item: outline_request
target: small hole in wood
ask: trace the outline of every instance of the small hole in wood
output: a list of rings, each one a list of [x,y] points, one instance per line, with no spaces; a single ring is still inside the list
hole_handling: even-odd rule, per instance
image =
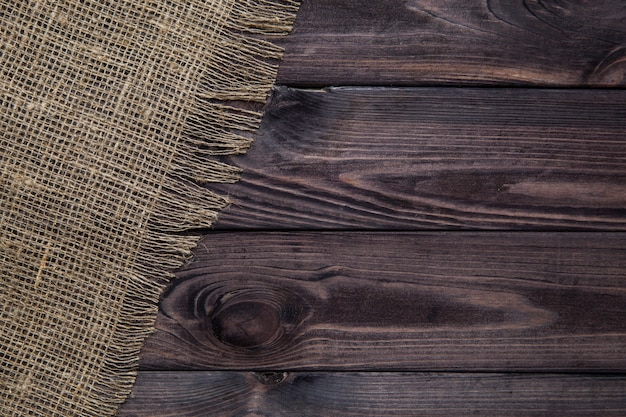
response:
[[[256,377],[262,384],[269,385],[275,385],[279,384],[285,380],[287,376],[287,372],[255,372]]]

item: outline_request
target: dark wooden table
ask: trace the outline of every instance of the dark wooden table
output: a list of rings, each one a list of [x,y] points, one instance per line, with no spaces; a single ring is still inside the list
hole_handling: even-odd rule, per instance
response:
[[[275,90],[256,141],[247,155],[227,160],[245,170],[241,183],[214,187],[234,202],[202,241],[190,263],[183,268],[162,301],[155,334],[148,341],[142,355],[142,368],[133,394],[121,410],[122,416],[384,416],[395,415],[626,416],[626,21],[626,5],[623,1],[453,0],[304,0],[292,35],[277,41],[287,50]]]

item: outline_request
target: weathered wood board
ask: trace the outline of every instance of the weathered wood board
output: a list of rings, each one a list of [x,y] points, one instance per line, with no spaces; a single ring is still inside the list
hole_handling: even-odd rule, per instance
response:
[[[143,351],[144,369],[316,370],[539,371],[626,371],[626,234],[550,233],[315,233],[285,233],[215,233],[204,238],[194,259],[178,273],[178,278],[163,299],[156,330]]]
[[[618,0],[594,1],[477,0],[304,0],[293,33],[279,42],[287,51],[280,69],[279,84],[310,87],[369,85],[508,85],[531,86],[624,86],[626,66],[626,4]]]
[[[335,88],[320,90],[298,90],[283,88],[275,93],[256,142],[248,154],[230,161],[244,170],[241,182],[216,188],[233,200],[233,206],[221,215],[216,227],[222,229],[460,229],[577,229],[626,230],[626,90],[574,90],[443,88]]]
[[[460,373],[444,374],[422,373],[319,373],[313,372],[281,373],[191,372],[144,372],[139,377],[134,394],[125,405],[122,414],[127,417],[142,416],[160,417],[205,416],[311,416],[471,416],[480,415],[550,417],[561,416],[565,417],[584,416],[621,417],[626,414],[626,379],[622,376],[602,375],[598,376],[553,374],[539,376],[531,374],[474,374]]]

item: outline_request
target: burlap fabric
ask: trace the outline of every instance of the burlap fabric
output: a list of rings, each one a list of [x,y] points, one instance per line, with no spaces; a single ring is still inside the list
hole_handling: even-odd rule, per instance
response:
[[[0,416],[42,415],[77,416],[112,416],[131,390],[141,344],[153,325],[159,296],[174,269],[182,264],[197,240],[183,232],[210,225],[229,200],[209,192],[201,183],[237,180],[238,171],[211,159],[211,155],[243,152],[249,144],[249,137],[241,133],[255,129],[261,115],[224,104],[231,100],[264,100],[272,84],[281,50],[255,35],[288,32],[296,10],[295,0],[154,0],[139,1],[75,0],[7,1],[0,4]]]

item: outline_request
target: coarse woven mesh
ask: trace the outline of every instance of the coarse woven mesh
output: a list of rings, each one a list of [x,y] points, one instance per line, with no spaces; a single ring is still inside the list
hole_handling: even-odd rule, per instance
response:
[[[239,172],[210,156],[244,152],[250,144],[250,132],[258,127],[261,114],[227,105],[229,100],[264,101],[273,83],[281,50],[258,35],[282,35],[290,30],[297,8],[296,0],[148,0],[144,1],[58,0],[10,1],[0,3],[0,415],[99,416],[113,415],[132,389],[142,341],[151,331],[156,314],[158,298],[176,268],[188,257],[198,238],[180,232],[210,226],[229,201],[200,186],[205,182],[236,182]]]

